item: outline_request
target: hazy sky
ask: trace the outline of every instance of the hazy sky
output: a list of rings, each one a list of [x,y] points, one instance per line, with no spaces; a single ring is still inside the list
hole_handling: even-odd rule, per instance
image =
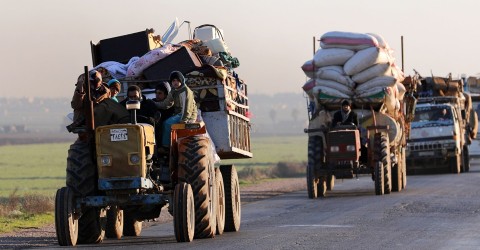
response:
[[[175,18],[191,21],[191,28],[204,24],[213,24],[224,30],[225,40],[233,56],[239,58],[240,66],[236,71],[247,82],[249,93],[269,94],[288,92],[302,93],[301,88],[306,78],[299,67],[313,56],[313,36],[319,37],[327,31],[373,32],[382,35],[395,51],[396,63],[401,66],[401,54],[400,37],[404,35],[405,73],[412,74],[413,67],[422,74],[444,76],[451,72],[455,77],[461,74],[474,75],[480,72],[477,60],[480,56],[480,41],[479,20],[480,0],[400,0],[396,1],[382,0],[290,0],[222,0],[145,1],[103,0],[99,1],[87,0],[0,0],[0,62],[1,86],[0,97],[71,97],[77,76],[83,71],[83,65],[92,66],[89,42],[154,28],[157,34],[162,35]],[[174,43],[187,38],[188,30],[184,25]]]

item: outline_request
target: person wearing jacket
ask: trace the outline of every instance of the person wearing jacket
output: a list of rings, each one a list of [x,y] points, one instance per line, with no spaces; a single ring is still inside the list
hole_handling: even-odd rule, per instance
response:
[[[191,123],[196,121],[197,117],[197,107],[192,90],[185,84],[185,78],[181,72],[177,71],[173,71],[170,75],[169,80],[172,87],[165,100],[160,102],[156,102],[156,107],[160,109],[167,109],[173,106],[174,108],[174,113],[171,117],[164,121],[162,129],[162,140],[161,145],[164,147],[169,147],[170,143],[170,139],[171,125],[178,123]]]
[[[339,125],[348,125],[353,124],[358,127],[359,124],[357,114],[353,111],[351,109],[351,104],[349,100],[344,100],[342,103],[342,107],[339,111],[335,112],[333,118],[332,123],[332,127],[335,127]]]

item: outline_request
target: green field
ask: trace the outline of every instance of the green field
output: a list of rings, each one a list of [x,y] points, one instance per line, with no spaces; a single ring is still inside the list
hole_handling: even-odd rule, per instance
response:
[[[54,144],[41,144],[27,145],[5,146],[0,146],[0,197],[7,197],[14,192],[19,195],[28,194],[40,194],[49,196],[53,196],[58,188],[65,185],[66,161],[69,143],[56,143]],[[288,162],[302,162],[306,161],[307,147],[307,136],[300,136],[276,137],[262,137],[252,138],[251,144],[254,157],[250,159],[226,160],[222,160],[220,164],[234,164],[240,169],[247,167],[261,167],[272,166],[281,161]]]

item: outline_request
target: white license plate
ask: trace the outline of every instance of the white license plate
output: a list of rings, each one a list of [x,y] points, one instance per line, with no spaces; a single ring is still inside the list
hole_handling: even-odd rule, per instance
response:
[[[419,152],[419,156],[434,156],[434,152],[432,151],[429,151],[425,152]]]
[[[127,141],[128,139],[128,135],[126,127],[125,129],[110,129],[110,137],[112,142],[115,141]]]

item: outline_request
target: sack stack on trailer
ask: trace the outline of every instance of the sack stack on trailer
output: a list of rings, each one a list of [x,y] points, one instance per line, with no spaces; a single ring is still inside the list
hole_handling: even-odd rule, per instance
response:
[[[152,96],[157,84],[168,81],[169,76],[172,71],[179,71],[186,76],[186,84],[194,91],[197,103],[201,111],[201,116],[210,131],[216,131],[210,134],[221,159],[252,158],[250,143],[250,129],[249,110],[246,84],[238,75],[234,69],[240,65],[238,58],[234,57],[228,48],[224,39],[222,30],[213,25],[206,24],[196,27],[193,32],[193,38],[176,44],[170,43],[163,43],[161,37],[154,34],[154,30],[152,29],[117,37],[101,40],[97,44],[91,43],[94,68],[102,74],[104,83],[115,77],[123,84],[118,97],[121,101],[126,95],[126,91],[130,85],[138,85],[147,97]]]
[[[325,178],[331,186],[331,176],[338,172],[329,160],[328,133],[332,128],[331,124],[333,113],[341,108],[341,103],[345,100],[349,100],[352,105],[352,109],[358,114],[359,122],[359,128],[362,144],[369,144],[368,163],[353,164],[353,172],[361,173],[360,168],[365,167],[373,172],[375,167],[373,157],[374,146],[373,141],[376,134],[386,134],[392,155],[392,167],[399,169],[396,175],[405,175],[404,167],[405,159],[404,148],[406,144],[405,139],[408,132],[408,124],[405,120],[406,114],[403,106],[406,88],[403,82],[405,78],[403,72],[396,66],[393,51],[381,35],[370,33],[358,33],[334,31],[325,33],[320,39],[320,48],[315,52],[314,57],[303,64],[301,68],[309,79],[302,87],[308,96],[309,126],[306,130],[309,135],[309,157],[316,137],[323,141],[322,149],[326,159],[319,158],[315,160],[309,160],[309,165],[317,165],[317,168],[328,168]],[[400,177],[393,181],[394,191],[400,191],[406,184],[406,177]],[[387,175],[388,181],[384,184],[391,187],[391,177]],[[384,192],[378,189],[376,184],[377,195]],[[413,96],[409,94],[407,99],[414,100]],[[391,175],[391,170],[384,170]],[[322,175],[315,171],[317,177]],[[314,161],[322,161],[321,165]],[[364,153],[362,157],[368,158]]]

